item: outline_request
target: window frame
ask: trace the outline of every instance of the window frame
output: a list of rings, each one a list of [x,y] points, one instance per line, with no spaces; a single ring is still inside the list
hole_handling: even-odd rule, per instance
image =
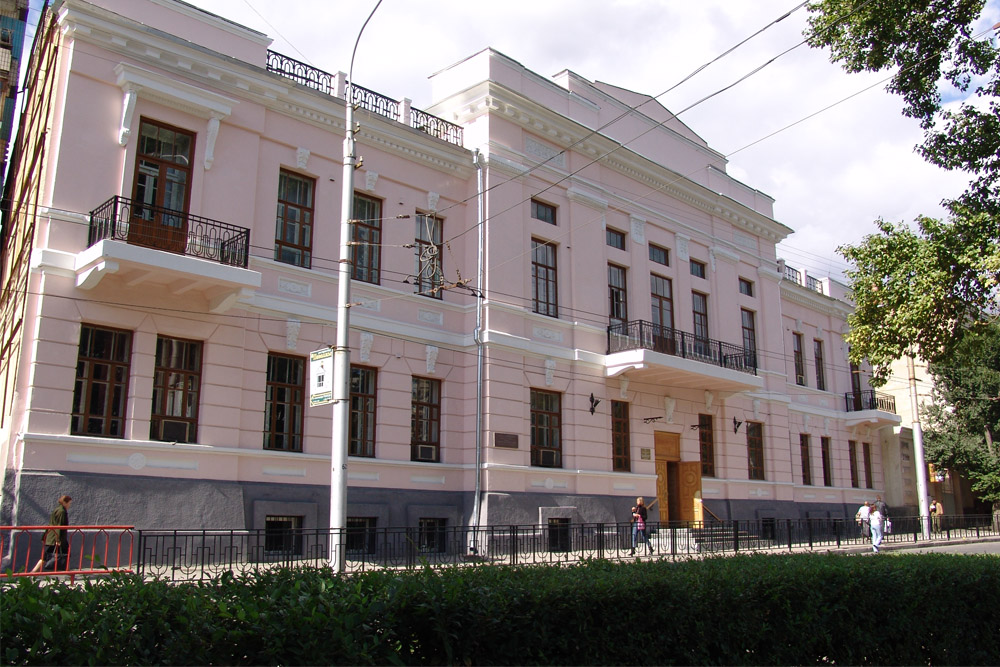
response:
[[[833,476],[832,453],[831,449],[832,445],[830,436],[821,436],[821,454],[823,469],[823,474],[824,486],[829,487],[833,486]]]
[[[411,461],[417,461],[435,463],[441,463],[441,409],[442,383],[440,379],[417,376],[411,376]],[[420,456],[422,447],[433,447],[433,456],[429,458]],[[424,383],[429,390],[428,400],[424,400],[422,396],[424,390],[419,387]]]
[[[562,393],[530,388],[530,465],[534,467],[562,468],[562,441],[561,434],[562,426],[561,411]],[[552,452],[553,461],[551,465],[545,464],[543,456],[545,452]]]
[[[277,205],[275,234],[274,261],[307,269],[311,269],[312,251],[315,228],[316,179],[287,169],[281,168],[279,172],[279,179],[276,200]],[[301,182],[308,193],[309,204],[304,204],[291,199],[283,199],[287,194],[287,183],[291,180]],[[296,240],[286,240],[288,231],[291,225],[297,225]],[[290,209],[298,211],[302,217],[298,220],[290,222],[287,213]],[[291,254],[287,256],[283,252],[287,250]]]
[[[294,515],[266,515],[263,533],[263,552],[266,557],[271,557],[287,555],[303,555],[303,526],[304,516]],[[291,524],[289,528],[277,529],[268,525],[279,522]],[[275,542],[280,540],[281,544],[279,548],[275,548]]]
[[[612,326],[619,325],[624,328],[628,323],[628,285],[627,268],[613,263],[608,263],[609,316],[609,324]],[[616,284],[616,279],[621,284]]]
[[[746,296],[750,297],[754,297],[754,281],[752,281],[743,277],[738,277],[739,285],[739,293]]]
[[[361,193],[355,192],[353,206],[354,215],[351,227],[352,231],[351,262],[352,280],[378,285],[381,277],[381,248],[383,200]],[[366,215],[363,219],[358,212],[360,208],[359,203],[375,209],[373,218],[370,209]]]
[[[866,488],[870,489],[874,488],[871,453],[871,443],[867,442],[863,442],[862,444],[865,479]]]
[[[347,554],[365,554],[369,555],[377,553],[377,517],[365,517],[349,516],[346,521],[345,530],[346,537],[345,546]]]
[[[826,392],[825,363],[825,358],[823,340],[819,339],[814,339],[814,357],[816,381],[816,389]]]
[[[800,386],[807,386],[805,374],[805,364],[803,346],[803,334],[797,332],[793,332],[793,357],[795,377],[795,383]]]
[[[447,553],[447,545],[448,527],[446,518],[436,517],[419,517],[417,524],[417,540],[418,548],[421,553]]]
[[[741,307],[741,333],[744,350],[750,364],[753,368],[757,368],[755,311]]]
[[[704,342],[710,340],[708,294],[697,291],[692,291],[692,306],[693,326],[692,335],[696,341]],[[703,306],[703,311],[697,308],[699,300]],[[703,331],[703,335],[699,333],[699,329]]]
[[[350,405],[348,455],[366,458],[376,458],[377,429],[377,411],[378,371],[376,367],[352,364],[350,370]],[[371,393],[364,393],[356,390],[356,378],[360,382],[362,376],[370,373]],[[363,400],[365,405],[360,405]]]
[[[170,336],[158,335],[154,360],[153,390],[151,400],[150,439],[158,442],[196,443],[200,413],[201,379],[204,356],[204,345],[202,341],[184,339]],[[167,341],[187,347],[189,352],[184,354],[185,358],[191,352],[197,351],[197,368],[188,368],[162,365],[162,348]],[[182,407],[189,404],[188,396],[194,394],[193,408],[194,416],[169,414],[166,410],[167,404],[171,402],[169,388],[171,384],[176,387],[178,383],[172,383],[167,379],[172,375],[179,375],[185,378],[184,387],[180,391]],[[185,440],[166,439],[162,434],[164,420],[188,424]],[[194,380],[194,389],[189,388],[187,380]]]
[[[415,257],[414,293],[431,298],[443,299],[444,274],[443,269],[443,225],[444,219],[432,213],[416,212]],[[426,270],[430,269],[431,276],[425,276]],[[426,224],[428,220],[433,222],[431,228]],[[428,235],[434,238],[423,238]]]
[[[648,256],[650,261],[668,267],[670,266],[670,249],[656,244],[650,243],[648,246]],[[663,253],[663,261],[654,256],[654,254]]]
[[[691,258],[689,261],[689,270],[691,275],[698,278],[706,279],[707,273],[707,266],[705,262]]]
[[[71,435],[87,435],[114,438],[124,438],[127,425],[129,387],[133,331],[93,325],[83,323],[79,339],[70,428]],[[110,335],[109,355],[104,356],[92,356],[98,333]],[[99,414],[93,410],[97,386],[104,386],[103,410]],[[89,426],[94,419],[101,419],[101,429],[94,431]],[[107,367],[107,372],[103,379],[94,371],[101,367]],[[117,434],[113,425],[118,423]]]
[[[555,226],[557,225],[557,207],[533,198],[530,204],[530,217]]]
[[[858,441],[848,440],[850,475],[852,488],[860,488],[860,481],[858,461],[857,442]]]
[[[625,401],[612,400],[611,405],[612,457],[612,470],[616,472],[631,472],[631,449],[629,403]]]
[[[810,448],[810,434],[800,433],[800,447],[801,469],[801,476],[802,484],[806,486],[813,486],[811,463]]]
[[[659,329],[659,336],[671,335],[674,328],[674,318],[672,292],[672,279],[652,273],[650,273],[650,292],[652,325]],[[657,289],[657,283],[666,287],[666,294],[659,293]],[[668,322],[663,322],[666,313]]]
[[[626,233],[609,227],[606,227],[606,245],[624,251],[626,248]]]
[[[714,431],[714,421],[712,415],[708,414],[698,414],[699,447],[702,477],[716,477],[715,464]]]
[[[271,451],[302,452],[304,439],[304,417],[306,398],[306,362],[305,357],[269,352],[267,358],[264,420],[263,449]],[[272,376],[272,367],[282,360],[288,361],[288,366],[293,367],[297,362],[299,380],[298,384],[277,379]],[[286,428],[279,433],[275,426],[280,419],[279,415],[282,411],[274,409],[282,405],[286,416],[297,407],[297,413],[291,418],[285,417]],[[274,396],[279,390],[284,390],[292,394],[291,400],[280,400]],[[287,438],[287,446],[279,446],[275,443],[279,437]]]
[[[761,481],[766,481],[764,435],[764,424],[760,422],[746,421],[748,456],[748,475],[750,480]]]
[[[558,283],[557,260],[557,246],[551,242],[536,238],[531,238],[532,284],[532,312],[552,317],[558,317]],[[545,293],[546,299],[539,298],[540,291]],[[551,265],[541,261],[551,259]]]

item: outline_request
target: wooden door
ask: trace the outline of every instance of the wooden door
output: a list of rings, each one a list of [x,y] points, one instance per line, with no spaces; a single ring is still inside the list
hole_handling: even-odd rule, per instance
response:
[[[671,490],[669,470],[671,466],[680,460],[680,434],[656,431],[654,435],[655,461],[655,470],[657,477],[657,501],[659,505],[659,511],[660,521],[665,522],[677,516],[677,507],[671,507],[670,498]]]
[[[698,522],[702,521],[701,488],[701,461],[696,461],[678,463],[678,475],[680,511],[679,516],[682,521],[693,521]]]

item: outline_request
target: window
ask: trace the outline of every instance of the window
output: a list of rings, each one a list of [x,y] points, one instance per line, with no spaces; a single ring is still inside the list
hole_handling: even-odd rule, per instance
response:
[[[411,460],[415,461],[440,462],[440,413],[441,381],[434,379],[414,377],[412,381],[411,416]]]
[[[302,516],[277,516],[267,515],[265,519],[264,550],[267,555],[302,555]]]
[[[377,539],[377,517],[348,517],[346,523],[346,549],[349,554],[376,554]]]
[[[556,250],[555,246],[544,241],[532,238],[532,294],[533,312],[553,317],[558,317],[557,293]]]
[[[311,258],[313,219],[314,180],[281,169],[279,179],[274,260],[305,268],[311,268]]]
[[[150,436],[151,440],[181,443],[192,443],[197,441],[197,431],[202,349],[202,343],[160,336],[157,339],[153,387]]]
[[[606,241],[607,245],[621,250],[625,250],[625,234],[622,232],[608,228],[606,231]]]
[[[131,352],[132,332],[83,325],[81,329],[71,419],[71,433],[78,435],[86,434],[120,438],[124,437]]]
[[[418,521],[418,542],[420,551],[426,553],[445,553],[447,544],[447,520],[443,518],[420,518]]]
[[[622,267],[609,264],[608,269],[609,299],[609,318],[611,326],[618,325],[623,327],[628,323],[626,269]]]
[[[533,199],[531,202],[531,217],[556,226],[556,207],[549,205]]]
[[[132,215],[128,231],[129,243],[180,253],[185,251],[187,243],[188,212],[191,177],[191,164],[194,151],[194,135],[183,130],[143,118],[140,122],[140,134],[137,147],[134,182]]]
[[[824,486],[833,486],[832,467],[831,438],[827,437],[821,437],[821,451],[823,471]]]
[[[649,244],[649,260],[669,267],[669,250],[667,249],[653,244]]]
[[[690,262],[690,272],[693,276],[704,279],[706,276],[706,267],[705,263],[697,260],[691,259]]]
[[[803,336],[799,333],[793,333],[793,349],[795,376],[795,381],[797,385],[806,386],[804,357],[803,350]]]
[[[693,332],[695,340],[694,341],[693,350],[697,355],[708,356],[711,352],[709,344],[709,333],[707,295],[697,292],[692,292]]]
[[[756,480],[765,480],[764,461],[763,423],[758,422],[747,422],[748,465],[749,469],[749,479]]]
[[[654,351],[670,354],[677,354],[677,344],[673,327],[672,283],[669,279],[652,274],[650,278],[651,288],[651,309],[654,341]]]
[[[621,401],[612,401],[612,439],[613,471],[620,472],[630,472],[630,436],[629,403]]]
[[[382,204],[380,200],[355,193],[353,202],[354,220],[352,227],[352,240],[355,245],[351,245],[352,279],[373,284],[380,284],[380,257]]]
[[[849,450],[849,460],[850,466],[851,484],[853,488],[860,488],[857,449],[857,442],[852,440],[848,442]]]
[[[826,391],[825,380],[823,341],[818,339],[814,341],[814,353],[816,377],[816,389]]]
[[[349,447],[348,454],[352,456],[375,457],[376,399],[376,369],[367,367],[352,365],[350,373],[350,408]]]
[[[569,552],[571,543],[570,534],[570,518],[548,518],[548,544],[550,552],[561,553]]]
[[[739,292],[744,295],[751,297],[755,296],[754,295],[754,283],[747,279],[740,277],[739,280]]]
[[[531,466],[562,468],[561,451],[561,395],[558,393],[532,389],[530,397],[531,429]]]
[[[267,362],[266,393],[265,398],[264,449],[302,452],[303,418],[305,399],[305,362],[303,358],[269,353]]]
[[[715,477],[714,458],[714,435],[712,415],[706,414],[699,414],[699,425],[698,423],[701,468],[702,477]]]
[[[442,219],[431,215],[417,214],[416,219],[416,235],[415,242],[417,250],[414,283],[414,291],[419,294],[439,299],[443,298],[443,272],[441,259],[442,247]]]
[[[863,451],[863,461],[865,477],[865,486],[870,489],[873,488],[872,461],[871,458],[871,447],[870,443],[862,443]]]
[[[747,366],[753,368],[757,367],[756,350],[755,316],[754,312],[746,309],[741,309],[741,315],[742,337],[745,358]]]
[[[810,436],[807,434],[800,434],[800,450],[801,458],[802,484],[807,485],[812,485],[811,470],[811,465],[809,449],[810,445]]]

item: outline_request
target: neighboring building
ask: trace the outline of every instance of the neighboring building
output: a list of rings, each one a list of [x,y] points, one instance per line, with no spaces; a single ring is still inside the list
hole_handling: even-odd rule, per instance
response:
[[[477,474],[482,481],[481,523],[495,525],[627,521],[635,496],[646,496],[660,520],[846,517],[885,486],[879,432],[900,422],[891,403],[875,399],[860,372],[850,373],[842,337],[849,308],[842,285],[800,274],[777,259],[774,246],[792,231],[773,219],[772,198],[727,176],[725,157],[649,97],[565,71],[549,80],[490,48],[432,76],[435,104],[427,111],[355,87],[362,166],[355,171],[348,516],[351,527],[419,526],[427,533],[473,521]],[[31,65],[20,149],[7,189],[15,203],[4,225],[0,440],[5,468],[0,523],[38,523],[61,492],[76,497],[74,521],[179,528],[325,527],[328,523],[331,407],[309,407],[308,353],[329,346],[335,335],[345,80],[269,51],[267,36],[172,0],[62,0],[43,18]]]
[[[0,0],[0,152],[0,179],[5,172],[8,158],[8,146],[11,138],[18,90],[21,56],[23,51],[28,9],[28,0]]]

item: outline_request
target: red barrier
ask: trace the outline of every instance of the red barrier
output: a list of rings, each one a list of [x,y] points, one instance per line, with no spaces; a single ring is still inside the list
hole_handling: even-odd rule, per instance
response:
[[[135,546],[134,539],[134,526],[123,526],[73,525],[54,528],[48,525],[31,526],[0,526],[0,554],[3,564],[0,570],[0,578],[34,576],[69,575],[72,582],[76,575],[91,575],[133,571]],[[37,572],[31,572],[45,555],[44,534],[51,529],[64,530],[67,536],[66,543],[62,544],[58,556],[43,564],[43,568]]]

